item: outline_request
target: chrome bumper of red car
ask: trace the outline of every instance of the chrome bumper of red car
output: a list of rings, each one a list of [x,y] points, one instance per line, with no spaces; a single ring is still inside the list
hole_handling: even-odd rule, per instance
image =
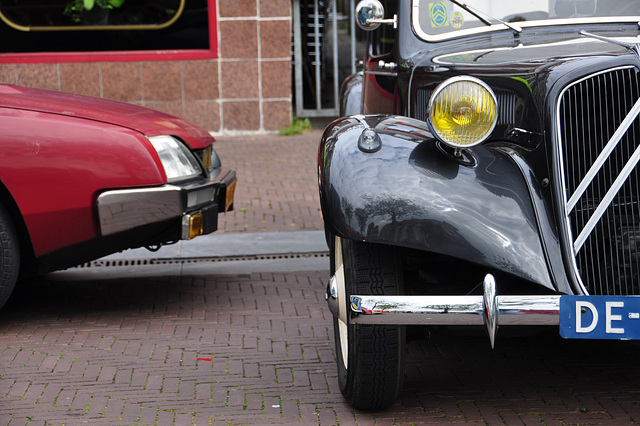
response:
[[[212,232],[217,229],[217,214],[232,209],[236,180],[235,171],[227,170],[221,172],[213,179],[183,186],[168,184],[159,187],[145,188],[137,188],[105,191],[98,196],[97,201],[98,216],[101,235],[105,236],[125,231],[146,225],[165,221],[182,217],[182,226],[181,239],[188,239]]]
[[[560,295],[542,296],[521,296],[497,295],[495,278],[489,274],[484,278],[484,295],[468,296],[402,296],[354,295],[350,296],[351,323],[360,324],[411,325],[486,325],[493,348],[498,325],[559,325],[559,305]],[[334,315],[338,315],[338,300],[332,296],[332,285],[330,281],[327,298],[330,309]]]

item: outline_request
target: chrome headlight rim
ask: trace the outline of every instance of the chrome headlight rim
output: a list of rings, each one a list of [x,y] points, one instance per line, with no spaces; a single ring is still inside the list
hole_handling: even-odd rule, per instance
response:
[[[169,135],[161,135],[157,136],[148,137],[160,160],[168,183],[174,183],[189,180],[204,176],[204,171],[201,162],[185,143],[173,136]]]
[[[476,146],[486,141],[491,135],[497,124],[498,118],[498,106],[497,97],[491,87],[483,81],[478,78],[470,76],[454,76],[440,83],[433,92],[430,97],[427,107],[427,123],[432,134],[441,142],[450,147],[457,149],[464,149]],[[472,142],[466,143],[455,143],[448,139],[442,134],[438,130],[433,122],[433,111],[434,105],[443,91],[458,83],[472,83],[478,85],[488,93],[489,97],[493,103],[493,118],[489,128],[485,130],[483,135]]]

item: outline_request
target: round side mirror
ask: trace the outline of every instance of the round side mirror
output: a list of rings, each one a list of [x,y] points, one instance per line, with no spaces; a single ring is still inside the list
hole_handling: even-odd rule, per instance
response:
[[[383,20],[384,16],[384,8],[379,0],[361,0],[357,5],[355,11],[357,25],[362,29],[366,31],[372,31],[379,27],[380,23],[379,21]]]

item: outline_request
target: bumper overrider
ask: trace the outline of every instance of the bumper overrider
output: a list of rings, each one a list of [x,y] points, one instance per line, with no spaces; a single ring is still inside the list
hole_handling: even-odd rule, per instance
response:
[[[485,325],[488,331],[491,344],[494,347],[498,325],[559,325],[559,313],[560,295],[539,296],[513,296],[497,294],[495,278],[490,273],[484,277],[484,295],[449,296],[351,295],[349,303],[349,322],[357,324],[400,325]],[[336,278],[332,277],[328,285],[326,298],[331,312],[337,318],[340,314],[339,304],[344,303],[339,296]]]
[[[97,199],[97,206],[101,235],[105,236],[133,229],[142,226],[180,218],[182,222],[181,239],[189,239],[216,231],[218,223],[218,213],[232,210],[235,188],[237,179],[235,171],[221,169],[216,175],[204,180],[182,184],[166,184],[158,187],[109,190],[100,194]]]

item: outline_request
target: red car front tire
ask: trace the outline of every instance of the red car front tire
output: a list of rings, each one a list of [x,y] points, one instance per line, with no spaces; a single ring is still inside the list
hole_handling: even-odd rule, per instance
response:
[[[15,228],[11,219],[5,208],[0,203],[0,308],[4,305],[9,298],[15,286],[18,276],[20,265],[20,255],[19,242]]]

